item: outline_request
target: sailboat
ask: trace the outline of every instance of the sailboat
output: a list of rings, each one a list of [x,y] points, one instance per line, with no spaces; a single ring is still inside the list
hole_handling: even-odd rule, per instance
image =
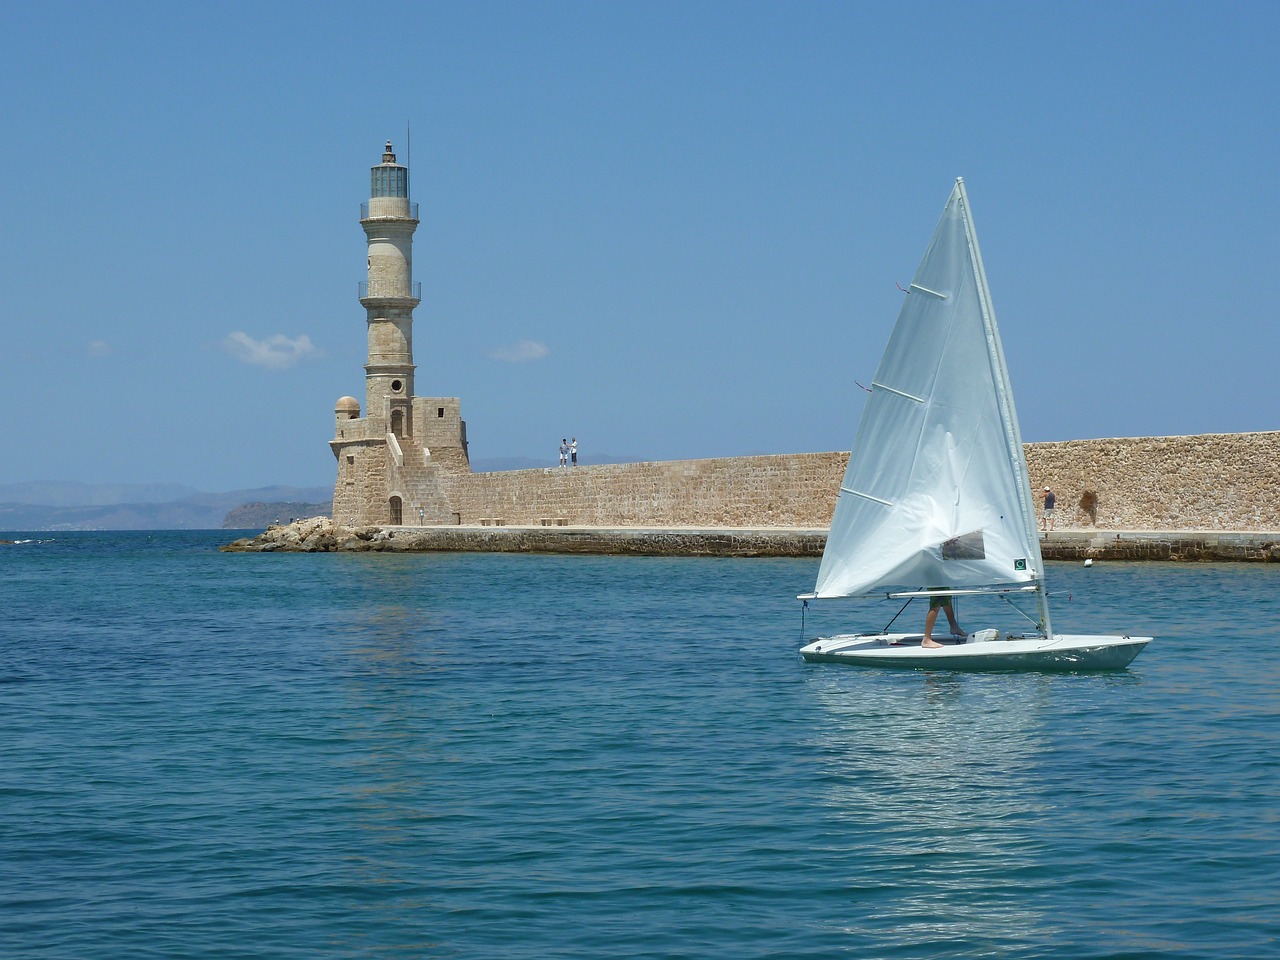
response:
[[[831,598],[882,597],[897,601],[898,614],[879,631],[816,638],[799,649],[804,660],[915,668],[1010,670],[1104,670],[1126,668],[1152,637],[1055,634],[1052,629],[1034,503],[1009,378],[963,179],[957,179],[941,218],[911,284],[871,386],[839,494],[813,592],[799,597],[806,602]],[[893,633],[889,628],[914,600],[927,600],[935,607],[955,607],[953,634]],[[992,607],[1014,619],[1014,629],[964,629],[962,606]]]

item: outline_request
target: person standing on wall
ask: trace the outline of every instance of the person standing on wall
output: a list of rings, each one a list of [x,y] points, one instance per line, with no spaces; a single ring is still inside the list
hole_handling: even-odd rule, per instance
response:
[[[559,450],[559,466],[562,468],[566,467],[568,458],[569,450],[567,439],[563,438]]]
[[[1044,489],[1044,493],[1042,521],[1042,529],[1046,531],[1053,529],[1055,520],[1055,506],[1056,498],[1050,487],[1046,486]]]
[[[577,466],[577,461],[578,451],[577,453],[578,444],[575,436],[571,440],[570,445],[571,465],[575,467]]]

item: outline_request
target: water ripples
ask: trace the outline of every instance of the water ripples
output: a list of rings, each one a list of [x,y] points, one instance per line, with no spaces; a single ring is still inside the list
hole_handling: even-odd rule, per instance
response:
[[[24,545],[0,555],[7,620],[1,640],[0,941],[25,958],[156,956],[600,957],[1265,956],[1280,934],[1270,903],[1280,857],[1280,722],[1274,690],[1280,655],[1274,612],[1280,572],[1262,566],[1054,565],[1057,629],[1154,633],[1158,638],[1127,672],[1113,675],[974,675],[880,671],[801,663],[795,595],[812,584],[813,561],[564,557],[219,555],[217,535],[91,535]]]

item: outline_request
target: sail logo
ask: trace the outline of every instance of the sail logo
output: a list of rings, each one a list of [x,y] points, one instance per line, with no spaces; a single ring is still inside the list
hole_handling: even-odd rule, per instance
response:
[[[1014,571],[1025,571],[1027,568],[1027,563],[1025,558],[1023,558],[1014,560]]]

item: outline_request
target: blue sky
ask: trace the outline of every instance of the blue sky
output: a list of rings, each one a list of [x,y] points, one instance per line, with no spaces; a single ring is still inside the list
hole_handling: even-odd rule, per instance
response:
[[[7,423],[0,481],[173,482],[208,490],[332,483],[332,404],[344,393],[363,397],[365,314],[356,299],[366,257],[357,211],[386,138],[411,165],[413,199],[422,205],[413,265],[424,292],[413,331],[419,395],[460,396],[474,458],[553,457],[561,435],[577,435],[583,454],[657,459],[849,449],[862,401],[902,297],[957,175],[968,183],[1026,441],[1280,429],[1276,406],[1277,304],[1268,293],[1279,262],[1280,3],[1119,3],[218,3],[7,3],[0,14],[3,86],[0,190],[0,391]]]

